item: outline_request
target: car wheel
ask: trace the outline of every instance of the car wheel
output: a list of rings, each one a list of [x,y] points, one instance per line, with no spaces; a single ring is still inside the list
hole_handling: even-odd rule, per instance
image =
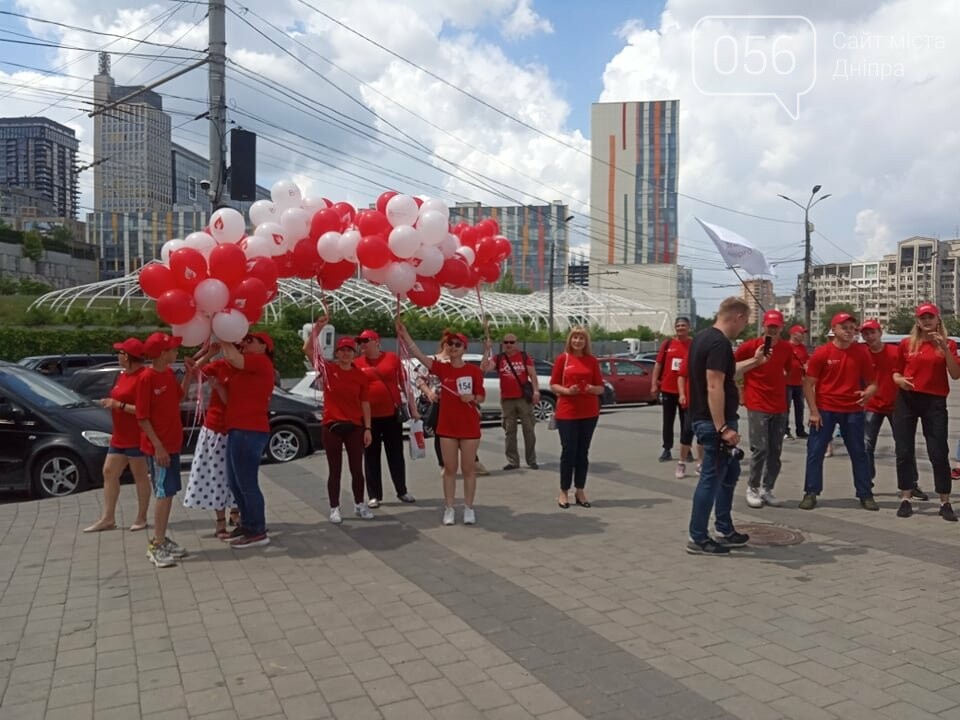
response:
[[[88,482],[85,469],[77,456],[68,450],[56,450],[44,454],[34,463],[32,477],[32,487],[34,494],[40,497],[64,497],[75,493],[85,488]]]
[[[276,463],[285,463],[307,455],[308,441],[305,433],[299,428],[293,425],[280,425],[272,429],[267,443],[266,454],[268,461]]]
[[[533,414],[536,420],[542,422],[549,421],[555,412],[556,402],[555,398],[541,395],[540,400],[533,404]]]

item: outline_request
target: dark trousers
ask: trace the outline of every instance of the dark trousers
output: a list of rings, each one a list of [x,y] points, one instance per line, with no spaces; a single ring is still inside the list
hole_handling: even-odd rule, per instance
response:
[[[866,411],[864,424],[865,448],[867,455],[868,465],[871,482],[875,477],[875,451],[878,435],[885,419],[893,430],[893,415]],[[915,471],[913,487],[918,487],[918,477]]]
[[[679,394],[673,393],[661,392],[662,416],[662,427],[663,449],[668,450],[672,449],[674,441],[674,426],[678,412],[680,417],[681,432],[683,428],[687,411],[679,405]]]
[[[699,479],[693,497],[689,534],[691,540],[700,543],[709,538],[708,529],[710,514],[714,513],[716,530],[719,535],[727,536],[735,532],[731,512],[735,488],[740,475],[740,461],[732,458],[728,453],[722,452],[720,438],[712,421],[699,420],[693,423],[693,429],[699,443],[704,449],[704,456]],[[727,425],[735,430],[738,426],[736,420],[730,420]]]
[[[342,460],[343,449],[346,449],[349,468],[351,474],[353,495],[355,504],[363,503],[364,497],[363,453],[363,441],[364,429],[360,426],[356,426],[348,433],[342,435],[331,431],[328,427],[324,425],[321,437],[328,465],[328,480],[327,485],[330,508],[339,507],[340,503]]]
[[[259,486],[258,474],[261,458],[269,438],[269,433],[265,432],[234,429],[228,432],[225,470],[228,484],[240,513],[242,526],[252,534],[258,535],[266,532],[265,509],[264,497]]]
[[[796,433],[799,433],[805,429],[804,422],[804,406],[805,400],[802,386],[796,385],[786,385],[787,412],[785,414],[785,431],[789,431],[789,417],[791,405],[793,406]]]
[[[804,482],[804,494],[820,495],[823,489],[823,475],[824,457],[827,446],[832,440],[834,431],[839,427],[850,459],[856,496],[860,499],[872,496],[872,484],[868,471],[868,465],[864,443],[864,411],[839,412],[820,409],[821,423],[820,428],[811,428],[807,444],[806,470]]]
[[[383,498],[381,449],[385,451],[391,478],[398,497],[407,493],[405,478],[405,463],[403,433],[403,427],[395,415],[375,417],[371,419],[371,430],[372,440],[370,445],[364,449],[364,466],[368,498],[380,500]]]
[[[916,485],[917,473],[915,440],[917,421],[921,422],[929,459],[932,465],[935,491],[939,494],[950,494],[952,487],[948,442],[948,416],[945,397],[918,392],[901,390],[897,395],[893,419],[893,430],[896,447],[896,465],[898,490],[911,490]]]
[[[561,491],[568,491],[572,484],[578,489],[584,489],[589,465],[589,449],[598,420],[596,417],[571,420],[556,420],[561,446],[560,475]]]

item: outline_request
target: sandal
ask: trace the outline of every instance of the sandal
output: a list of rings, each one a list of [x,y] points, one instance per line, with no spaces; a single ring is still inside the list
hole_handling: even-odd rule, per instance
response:
[[[238,526],[239,522],[240,516],[239,510],[231,510],[229,514],[229,524],[231,527]]]
[[[136,522],[130,526],[129,531],[134,532],[144,530],[147,528],[147,522]]]
[[[230,533],[227,529],[227,519],[217,519],[215,528],[214,537],[217,539],[223,540],[229,537]]]
[[[89,533],[107,531],[116,529],[116,523],[105,523],[98,521],[92,525],[88,527],[83,529],[83,533]]]

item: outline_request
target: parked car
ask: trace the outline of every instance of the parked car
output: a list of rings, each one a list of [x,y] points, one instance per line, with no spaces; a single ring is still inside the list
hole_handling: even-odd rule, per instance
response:
[[[27,490],[39,497],[62,497],[102,483],[101,469],[106,455],[112,429],[110,412],[38,372],[16,364],[0,362],[0,490]]]
[[[269,408],[270,435],[265,453],[266,460],[282,464],[313,453],[321,448],[320,436],[322,415],[316,405],[275,386]],[[68,380],[68,386],[81,395],[94,400],[108,396],[120,370],[116,363],[78,371]],[[197,383],[192,383],[188,392],[181,405],[181,412],[184,429],[184,453],[189,454],[194,448],[202,420],[197,413],[198,406],[196,394]],[[203,383],[204,407],[210,392],[210,385]],[[183,365],[177,362],[173,368],[178,377],[182,377]]]
[[[26,357],[19,360],[18,364],[22,366],[39,372],[59,382],[66,382],[69,377],[79,370],[105,363],[116,363],[116,354],[58,354]]]
[[[632,357],[633,360],[642,361],[647,361],[652,363],[656,362],[658,356],[658,352],[643,352],[645,353],[640,353]]]
[[[622,403],[657,403],[657,396],[652,391],[651,386],[652,372],[654,363],[647,361],[637,361],[614,357],[598,358],[603,379],[614,386],[616,393],[616,401]]]

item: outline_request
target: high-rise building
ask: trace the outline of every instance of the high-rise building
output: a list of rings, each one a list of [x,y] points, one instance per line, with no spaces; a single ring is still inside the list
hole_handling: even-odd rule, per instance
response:
[[[43,117],[20,117],[16,118],[0,118],[0,190],[6,190],[8,212],[16,215],[22,207],[36,208],[34,215],[48,215],[75,219],[78,207],[76,156],[79,144],[73,129]]]
[[[749,324],[758,324],[766,310],[774,309],[776,302],[773,283],[770,279],[757,278],[744,280],[741,296],[747,303],[750,309]]]

